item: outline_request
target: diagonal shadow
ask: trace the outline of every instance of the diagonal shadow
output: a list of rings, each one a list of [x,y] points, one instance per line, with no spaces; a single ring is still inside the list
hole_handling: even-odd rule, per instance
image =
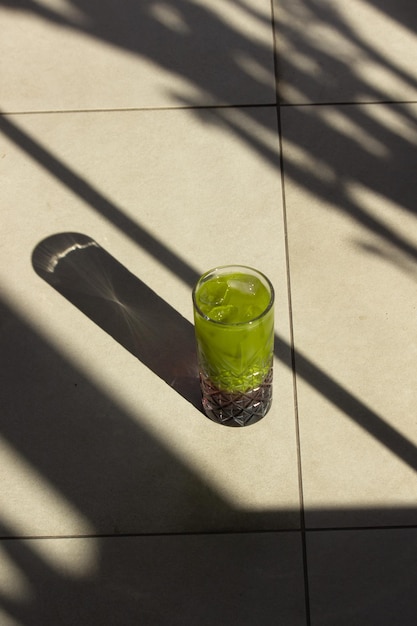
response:
[[[294,370],[297,375],[320,393],[335,406],[383,445],[406,463],[417,472],[417,447],[408,439],[384,420],[364,403],[347,391],[342,385],[332,378],[299,351],[294,349],[293,353],[294,363]],[[276,334],[275,339],[275,355],[289,366],[288,359],[282,356],[289,353],[289,345]]]
[[[409,166],[409,160],[416,157],[416,148],[388,129],[383,129],[374,121],[368,119],[364,111],[354,106],[348,114],[349,120],[379,139],[382,145],[390,146],[391,153],[384,161],[366,152],[363,148],[346,136],[342,136],[337,130],[329,128],[324,120],[317,115],[310,116],[304,107],[297,108],[283,107],[283,117],[285,122],[285,136],[283,149],[284,175],[301,187],[307,188],[316,197],[332,203],[337,211],[348,213],[367,232],[374,234],[400,252],[409,257],[415,263],[417,259],[417,248],[403,235],[395,231],[382,219],[371,213],[352,199],[347,192],[352,181],[365,187],[374,190],[380,195],[397,203],[412,215],[416,215],[414,170]],[[285,143],[299,146],[314,159],[314,154],[311,150],[317,136],[326,137],[326,144],[321,143],[320,158],[330,161],[331,154],[333,171],[337,174],[332,182],[321,179],[317,172],[307,171],[301,166],[287,157]],[[389,108],[392,113],[400,116],[401,106],[392,104]],[[292,121],[286,120],[285,113],[288,109],[294,117]],[[346,154],[350,157],[349,168],[346,169]]]
[[[32,480],[22,485],[14,469],[0,481],[1,506],[0,521],[0,568],[12,577],[13,594],[3,580],[0,590],[0,622],[15,620],[22,626],[93,624],[139,624],[161,626],[181,626],[187,623],[228,624],[232,615],[242,624],[269,622],[269,615],[281,614],[282,607],[302,615],[303,595],[300,561],[299,510],[250,511],[235,505],[175,453],[171,446],[160,442],[141,425],[139,406],[135,411],[135,418],[54,349],[11,309],[0,301],[1,437],[30,470]],[[88,297],[102,302],[101,289],[93,289],[85,275],[78,279],[78,288],[86,288]],[[225,597],[219,590],[219,570],[227,582]],[[71,268],[64,267],[56,278],[60,286]],[[280,533],[271,535],[261,531],[275,531],[288,528],[290,541]],[[62,516],[62,501],[69,503],[71,515]],[[88,237],[76,243],[94,248]],[[117,267],[115,277],[131,280]],[[301,582],[295,594],[290,592],[295,579]],[[57,260],[53,255],[42,256],[43,262]],[[100,254],[97,261],[104,259],[113,268],[113,262]],[[89,532],[78,518],[87,519]]]
[[[59,26],[63,26],[150,60],[158,66],[188,80],[218,102],[235,103],[240,101],[236,94],[240,83],[250,86],[250,92],[257,93],[262,86],[261,76],[272,69],[270,46],[241,32],[209,8],[187,1],[160,3],[150,0],[139,3],[129,0],[120,8],[114,0],[73,0],[79,18],[70,17],[53,8],[31,0],[20,0],[16,3],[4,0],[1,4],[31,13]],[[272,26],[275,30],[278,50],[275,58],[277,79],[281,78],[279,65],[281,53],[290,72],[290,81],[295,87],[303,84],[307,100],[311,89],[322,81],[324,91],[328,82],[341,79],[350,86],[353,102],[356,95],[365,92],[379,102],[384,94],[374,85],[368,84],[356,69],[324,48],[302,37],[285,19],[286,13],[295,15],[304,4],[308,14],[318,22],[339,33],[354,48],[363,52],[365,57],[415,87],[415,77],[402,69],[368,42],[348,24],[336,7],[308,0],[299,6],[283,2],[281,20],[278,9],[276,20],[271,12]],[[376,232],[379,236],[415,258],[416,249],[385,227],[384,222],[367,214],[345,194],[338,197],[340,209],[363,225],[368,232]],[[118,215],[100,198],[91,198],[97,209],[100,205],[106,217],[123,228],[126,233],[147,249],[155,247],[146,232],[124,216]],[[374,181],[366,178],[372,189],[383,194],[394,202],[402,204],[404,185],[394,182],[402,178],[391,174],[390,167]],[[238,127],[220,113],[221,118],[235,134],[267,160],[276,163],[276,153],[244,126]],[[415,23],[414,10],[403,0],[399,3],[387,0],[380,10],[399,24],[404,23],[411,31]],[[309,172],[288,166],[286,173],[325,200],[333,190],[315,180],[306,182]],[[234,3],[243,14],[271,29],[271,19],[240,1]],[[312,71],[310,65],[296,62],[287,51],[280,52],[280,39],[285,41],[306,59],[313,59],[322,70]],[[379,172],[382,164],[354,154],[350,160],[360,171]],[[260,72],[249,72],[238,62],[242,53]],[[178,94],[180,104],[195,108],[197,116],[199,103]],[[346,151],[351,145],[346,141],[340,152],[344,159],[336,168],[341,173],[346,167]],[[372,129],[374,138],[387,130],[381,122]],[[177,268],[187,279],[190,286],[196,277],[187,276],[187,268],[180,264]],[[161,258],[165,255],[173,268],[174,260],[166,249],[159,251]],[[403,107],[401,113],[414,124],[411,114]],[[270,97],[259,100],[263,106],[271,106]],[[87,199],[93,190],[83,181]],[[370,119],[364,119],[360,123],[365,132]],[[227,75],[230,80],[219,80],[218,74]],[[275,129],[268,125],[265,130],[275,135]],[[327,160],[329,165],[334,165],[333,153]],[[350,111],[347,116],[354,122],[354,114]],[[414,211],[414,205],[412,201],[407,210]],[[297,137],[296,142],[303,146],[303,140]],[[370,5],[375,4],[374,0],[367,0]],[[216,72],[217,67],[223,68],[220,73]],[[247,113],[250,122],[251,114],[248,108]],[[408,146],[404,141],[399,148]],[[201,71],[201,63],[207,71]]]
[[[98,191],[64,165],[48,151],[42,147],[8,120],[0,115],[0,129],[63,183],[87,202],[95,209],[101,211],[103,215],[166,266],[173,271],[189,285],[193,285],[198,277],[198,273],[193,268],[127,217]],[[415,450],[414,446],[380,418],[357,400],[352,400],[352,396],[330,378],[313,365],[307,362],[303,356],[296,359],[297,373],[311,383],[326,396],[328,392],[331,398],[346,414],[366,428],[386,445],[390,448],[414,468],[416,468]],[[282,346],[278,337],[278,358],[282,357]]]
[[[109,201],[102,193],[91,185],[84,179],[66,166],[49,151],[34,140],[0,113],[0,130],[13,141],[33,159],[70,190],[74,192],[92,208],[98,212],[111,223],[160,262],[168,269],[178,276],[189,286],[193,286],[200,275],[185,262],[133,220],[124,214],[122,210]]]
[[[32,536],[77,536],[85,534],[102,535],[204,532],[226,532],[235,530],[275,530],[299,527],[299,512],[286,510],[252,511],[237,507],[202,476],[172,447],[153,435],[141,422],[141,406],[136,407],[133,415],[108,393],[60,354],[5,303],[0,300],[0,371],[2,375],[0,390],[0,446],[6,441],[8,447],[34,474],[32,481],[16,484],[20,464],[16,462],[10,475],[3,476],[0,482],[1,516],[12,529],[3,536],[28,536],[24,529],[30,527]],[[52,508],[56,513],[50,520],[47,512]],[[40,479],[43,485],[42,492],[35,486]],[[28,501],[20,500],[23,492]],[[168,406],[166,420],[170,420]]]
[[[72,397],[67,396],[66,417],[71,424],[63,424],[64,420],[56,420],[56,416],[61,414],[57,409],[60,405],[56,398],[47,408],[48,424],[44,423],[44,427],[37,431],[37,427],[44,421],[45,415],[32,415],[30,404],[27,399],[27,413],[35,417],[28,433],[24,434],[27,423],[13,424],[11,419],[7,427],[18,449],[22,449],[35,464],[43,469],[48,477],[56,481],[64,493],[69,494],[97,523],[105,517],[109,528],[119,513],[133,510],[136,518],[131,527],[137,529],[137,521],[146,515],[146,503],[155,498],[155,492],[145,503],[134,497],[137,491],[143,496],[143,491],[138,490],[137,477],[141,479],[141,488],[146,484],[143,476],[153,460],[153,455],[160,455],[162,462],[170,461],[161,452],[146,436],[127,426],[122,418],[115,427],[115,422],[107,417],[114,412],[114,406],[108,407],[93,393],[93,399],[85,407],[84,402],[89,395],[87,392],[74,406]],[[100,577],[103,573],[116,570],[117,560],[107,548],[103,550],[103,559],[100,575],[93,582],[89,580],[76,585],[69,577],[59,576],[55,572],[47,570],[44,563],[35,560],[29,549],[19,542],[8,543],[8,548],[16,561],[29,571],[36,582],[36,598],[31,601],[21,602],[19,606],[10,607],[10,611],[15,610],[15,617],[26,624],[34,624],[42,626],[46,623],[90,623],[97,618],[104,623],[116,605],[120,611],[120,607],[126,605],[130,609],[124,622],[137,618],[152,623],[153,618],[159,626],[164,622],[155,618],[155,614],[145,614],[139,609],[140,601],[132,599],[135,591],[153,597],[148,586],[131,588],[126,584],[121,594],[119,587],[116,594],[114,588],[105,587],[111,600],[99,594],[102,587]],[[406,462],[410,466],[415,469],[416,461],[416,449],[411,443],[386,423],[370,409],[319,368],[297,351],[294,352],[294,364],[288,358],[288,345],[277,336],[276,355],[290,367],[295,366],[296,373],[314,387],[353,420],[359,424]],[[195,281],[196,275],[192,269],[165,246],[153,238],[108,201],[96,190],[54,158],[50,161],[44,158],[47,154],[36,142],[19,144],[34,158],[47,167],[58,178],[70,188],[79,190],[85,201],[90,203],[96,210],[102,210],[105,217],[162,262],[190,285]],[[347,203],[342,198],[342,207],[352,216],[360,219],[365,227],[374,232],[378,232],[396,245],[403,243],[394,239],[389,231],[380,228],[377,222],[362,213],[358,214],[356,205]],[[190,579],[184,576],[191,557],[183,552],[175,555],[178,559],[165,560],[164,565],[172,568],[172,561],[178,562],[179,566],[175,568],[172,580],[179,579],[186,584]],[[110,492],[117,493],[120,488],[120,478],[122,478],[124,493],[118,496],[115,508],[102,510],[101,506]],[[114,321],[119,313],[112,310],[110,304],[101,322],[117,334],[120,329],[119,325],[113,326]],[[282,585],[283,577],[281,576],[279,585],[274,584],[267,587],[271,595],[291,595],[291,587]],[[132,579],[138,571],[144,568],[144,560],[138,561],[132,556],[128,563],[126,572]],[[175,499],[164,500],[169,493],[168,487],[163,494],[157,493],[158,505],[164,513],[170,514],[169,504],[175,503]],[[219,506],[217,494],[206,500],[202,515],[207,521],[212,513],[212,507]],[[195,497],[199,504],[203,498],[201,490],[207,495],[207,491],[199,481],[192,480],[193,486],[190,497]],[[46,372],[42,380],[45,385],[50,384],[53,390],[53,383],[62,375],[57,373],[61,364],[57,363],[57,372]],[[18,1],[15,6],[38,10],[39,5],[26,0]],[[82,304],[94,314],[97,310],[88,300],[95,297],[91,292],[87,298],[81,298]],[[96,611],[87,605],[91,599],[89,593],[93,585],[95,598],[100,598],[101,602],[95,602]],[[236,517],[232,519],[228,506],[222,506],[229,516],[229,528],[239,528]],[[130,342],[129,334],[127,330],[122,334],[127,348],[135,349],[135,345]],[[103,468],[109,461],[115,464],[116,470],[113,475],[107,471],[103,472]],[[31,390],[28,399],[35,400],[34,405],[41,410],[36,391]],[[81,607],[72,605],[68,601],[76,594],[81,601]],[[242,598],[232,592],[232,597],[237,608],[242,606]],[[69,376],[67,382],[75,377],[80,382],[78,373],[65,369],[65,373]],[[402,198],[400,188],[386,193],[398,199]],[[236,613],[222,614],[225,618],[221,623],[230,623],[230,614],[236,620]],[[299,180],[306,186],[306,171],[299,171]],[[87,498],[85,488],[85,477],[93,488]],[[244,138],[258,150],[263,148],[253,142],[249,133]],[[216,585],[208,589],[207,598],[215,597]],[[86,422],[91,428],[91,437],[85,442]],[[15,359],[11,350],[7,364],[12,367]],[[151,32],[154,49],[159,45],[158,38]],[[63,616],[62,606],[70,607],[70,615]],[[352,557],[347,550],[344,558],[348,564],[352,562]],[[180,477],[185,484],[190,478],[185,471]],[[197,610],[193,615],[195,619],[189,623],[196,623],[201,614]],[[2,532],[16,535],[16,529],[6,529]],[[190,599],[181,595],[184,605],[190,605]],[[22,139],[19,132],[8,135],[12,138]],[[219,562],[212,573],[228,563]],[[250,618],[240,612],[241,623]],[[251,623],[259,623],[259,615],[254,615]],[[323,558],[323,571],[328,572],[328,565]],[[323,188],[321,196],[326,197],[329,189]],[[415,250],[402,248],[415,257]],[[73,438],[62,441],[68,433],[73,434]],[[244,560],[241,571],[248,567],[248,561]],[[97,2],[88,4],[104,10]],[[43,7],[40,11],[48,18],[48,12]],[[125,454],[128,449],[128,458],[122,461],[121,456]],[[168,620],[171,626],[176,618],[171,616]],[[107,416],[104,422],[96,418],[103,415]],[[88,387],[86,382],[82,381],[79,388]],[[112,29],[108,27],[106,34],[111,37]],[[96,30],[96,35],[101,36],[105,31]],[[63,470],[62,453],[67,464]],[[123,436],[120,438],[120,421],[122,424]],[[383,567],[389,570],[389,563],[383,562]],[[109,432],[103,434],[100,430],[107,427]],[[42,358],[35,362],[42,368]],[[29,352],[20,344],[24,355]],[[128,476],[129,471],[135,476],[134,480]],[[244,589],[245,585],[237,584],[238,589]],[[178,606],[178,597],[173,596],[177,602],[171,605]],[[397,553],[393,553],[392,562],[397,558]],[[115,316],[113,322],[109,322],[113,312]],[[18,333],[16,337],[17,342],[22,341]],[[100,442],[92,440],[100,435]],[[236,589],[236,579],[232,577],[233,582]],[[35,342],[30,340],[29,345],[33,346]],[[390,3],[385,2],[383,6],[388,7]],[[382,615],[380,624],[386,618]],[[342,510],[340,518],[346,514]],[[65,284],[65,271],[62,279]],[[77,469],[76,463],[82,461]],[[171,470],[173,464],[167,463]],[[177,487],[172,480],[171,486]],[[375,186],[380,189],[380,182]],[[152,556],[145,563],[152,561]],[[320,511],[317,515],[320,522]],[[253,593],[253,582],[250,586]],[[126,446],[127,441],[132,447]],[[115,525],[112,530],[117,532]],[[136,447],[140,441],[141,447]],[[289,620],[285,623],[295,623]],[[104,409],[101,415],[100,409]]]
[[[306,59],[311,58],[318,64],[314,72],[308,63],[298,63],[289,53],[284,60],[290,72],[289,83],[295,87],[299,84],[303,84],[303,92],[301,98],[291,98],[288,104],[301,104],[307,101],[313,103],[327,103],[322,94],[327,94],[330,81],[335,86],[341,86],[344,93],[343,103],[354,103],[358,97],[360,101],[379,103],[388,101],[382,80],[380,87],[377,81],[371,82],[361,75],[354,63],[349,63],[349,58],[339,54],[332,55],[330,48],[308,37],[302,37],[293,24],[288,24],[288,16],[296,19],[299,7],[290,0],[282,0],[282,16],[277,12],[277,26],[278,32],[289,46]],[[341,36],[341,40],[362,53],[366,60],[382,67],[399,78],[412,88],[417,86],[415,75],[402,67],[384,51],[373,46],[363,33],[358,32],[344,17],[337,3],[323,3],[316,0],[305,0],[299,3],[305,11],[304,18],[306,23],[310,20],[317,23]],[[365,4],[377,6],[379,12],[390,18],[393,23],[405,24],[410,31],[415,32],[417,21],[414,7],[406,0],[383,0],[383,6],[374,0],[366,0]],[[404,10],[404,3],[408,3],[408,16]],[[319,84],[323,88],[322,93],[317,88]],[[403,115],[407,115],[406,109]]]
[[[206,625],[233,623],[241,625],[272,624],[285,608],[286,624],[304,625],[301,571],[301,531],[294,522],[299,511],[250,512],[236,509],[200,479],[164,446],[158,442],[124,411],[41,339],[6,306],[0,303],[0,317],[3,327],[0,366],[5,375],[0,392],[2,411],[1,435],[39,471],[47,484],[51,483],[93,523],[94,536],[79,537],[73,529],[68,537],[68,526],[61,527],[61,537],[25,537],[8,521],[0,521],[1,559],[14,564],[13,572],[24,572],[25,594],[9,594],[1,587],[0,605],[7,615],[23,626],[104,624],[109,616],[117,624],[139,623],[166,626],[200,623],[203,612]],[[335,512],[341,525],[353,515],[372,516],[391,511],[357,511],[349,509]],[[38,549],[43,543],[50,555],[63,550],[64,565],[56,566]],[[346,566],[366,562],[365,549],[351,556],[349,551],[343,555]],[[84,555],[90,544],[93,548],[93,562],[83,570]],[[75,573],[65,563],[66,555],[80,560]],[[330,511],[310,511],[314,522],[319,523]],[[225,592],[219,592],[219,570],[225,580],[232,582]],[[332,555],[327,554],[327,559],[319,559],[320,567],[327,568]],[[50,532],[48,520],[43,519],[43,531]],[[284,342],[277,345],[279,350],[286,348]],[[261,531],[283,529],[282,533]],[[384,544],[392,545],[388,534]],[[23,505],[15,500],[16,511]],[[390,567],[389,559],[384,561],[384,567]]]
[[[141,281],[133,275],[93,240],[85,235],[74,233],[63,233],[50,237],[39,243],[32,254],[32,263],[37,273],[168,384],[202,412],[201,405],[193,326]],[[287,342],[275,334],[275,356],[388,449],[417,471],[417,449],[409,440],[297,350],[293,351],[294,365],[289,357],[291,349]]]
[[[86,201],[94,209],[100,212],[115,225],[182,279],[189,286],[194,285],[199,276],[198,272],[132,220],[126,216],[97,190],[75,173],[6,118],[0,115],[0,129],[35,160],[70,189]],[[296,374],[304,378],[326,397],[330,399],[347,415],[376,437],[412,467],[416,469],[415,447],[406,439],[342,387],[319,369],[300,355],[295,355]],[[283,345],[282,340],[277,337],[276,356],[292,368],[285,353],[291,348]],[[194,393],[190,401],[195,403]]]
[[[1,335],[0,368],[3,374],[0,395],[2,436],[44,478],[46,494],[50,483],[91,522],[95,535],[84,539],[97,546],[93,570],[77,578],[63,568],[52,567],[35,548],[37,543],[50,540],[32,537],[32,542],[23,541],[21,530],[4,521],[0,529],[3,551],[24,573],[33,594],[25,600],[0,593],[0,604],[7,613],[25,625],[42,626],[46,623],[96,623],[104,620],[107,612],[126,624],[133,615],[146,620],[148,611],[156,611],[159,594],[167,603],[187,602],[184,584],[177,588],[174,583],[179,577],[194,594],[194,576],[201,591],[200,562],[206,563],[204,571],[213,585],[203,586],[211,598],[217,584],[216,571],[229,572],[234,581],[257,564],[256,555],[261,547],[270,554],[267,570],[262,555],[259,566],[259,587],[255,607],[262,597],[274,616],[290,591],[297,573],[289,568],[282,573],[282,557],[278,535],[259,532],[287,529],[290,545],[292,533],[299,539],[298,510],[245,511],[237,509],[187,467],[165,446],[157,441],[111,399],[53,350],[10,310],[0,304]],[[308,516],[313,526],[321,526],[330,515],[341,526],[347,526],[353,518],[366,527],[367,520],[386,518],[389,525],[396,514],[403,525],[405,517],[415,521],[416,509],[382,510],[358,510],[351,507],[344,510],[308,510]],[[367,409],[307,360],[295,355],[308,382],[331,389],[331,400],[343,409],[345,401],[357,413]],[[217,533],[212,542],[205,535],[198,537],[140,537],[141,533],[182,533],[237,532],[231,542],[237,549],[233,553],[227,539],[220,553],[210,551],[223,540]],[[54,516],[52,530],[47,519],[42,519],[42,534],[73,535],[55,542],[70,542],[77,550],[77,530],[66,520],[57,532]],[[191,605],[190,614],[195,621],[205,601],[199,595],[199,603]],[[288,345],[278,338],[276,352],[281,360],[288,352]],[[163,613],[154,625],[175,623]],[[211,623],[224,617],[223,607],[217,607]],[[36,523],[39,501],[29,520],[29,527]],[[79,286],[87,286],[90,298],[94,298],[86,276]],[[66,619],[59,620],[62,602],[66,605]],[[401,441],[396,452],[404,454],[404,445]],[[14,498],[16,513],[23,505]],[[2,483],[2,490],[7,490],[8,476]],[[392,433],[383,433],[389,445]],[[369,419],[369,411],[365,411],[364,420]],[[242,586],[249,581],[243,575]],[[275,576],[280,576],[277,590]],[[230,598],[237,601],[232,589]]]

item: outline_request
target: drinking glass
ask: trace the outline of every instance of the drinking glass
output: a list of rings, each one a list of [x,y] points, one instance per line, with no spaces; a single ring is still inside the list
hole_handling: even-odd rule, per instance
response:
[[[195,329],[203,407],[206,415],[214,421],[230,425],[244,426],[254,423],[265,416],[271,406],[272,394],[274,329],[274,289],[269,279],[256,269],[238,265],[228,265],[212,269],[201,276],[192,292]]]

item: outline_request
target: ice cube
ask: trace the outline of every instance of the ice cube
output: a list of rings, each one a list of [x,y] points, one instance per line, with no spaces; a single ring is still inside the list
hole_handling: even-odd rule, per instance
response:
[[[261,315],[263,311],[261,307],[254,305],[250,305],[246,310],[244,314],[244,320],[247,321],[253,320]]]
[[[210,319],[218,322],[227,323],[232,323],[237,320],[238,308],[233,305],[225,305],[223,306],[217,306],[212,308],[209,315]]]
[[[260,284],[258,280],[249,276],[243,276],[240,278],[233,278],[228,280],[228,284],[229,288],[240,292],[246,295],[255,296],[257,293]]]
[[[218,306],[226,303],[229,289],[228,286],[227,281],[220,279],[211,280],[204,284],[200,289],[198,293],[198,299],[201,304],[206,305],[210,307]]]

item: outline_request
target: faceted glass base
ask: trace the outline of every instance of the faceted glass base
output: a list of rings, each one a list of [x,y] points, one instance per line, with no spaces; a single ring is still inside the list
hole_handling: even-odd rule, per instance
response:
[[[258,421],[264,417],[270,408],[272,401],[272,384],[273,372],[271,367],[270,371],[262,384],[256,388],[243,393],[233,393],[219,390],[213,384],[202,372],[200,378],[202,393],[202,402],[205,413],[211,419],[216,422],[231,426],[243,426],[250,425]]]

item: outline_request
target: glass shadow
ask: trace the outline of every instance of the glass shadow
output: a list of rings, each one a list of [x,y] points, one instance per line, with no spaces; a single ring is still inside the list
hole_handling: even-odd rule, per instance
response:
[[[194,326],[139,279],[130,272],[96,242],[87,235],[76,233],[59,233],[46,238],[37,245],[32,254],[32,264],[37,274],[67,299],[188,401],[202,412],[194,331]]]

